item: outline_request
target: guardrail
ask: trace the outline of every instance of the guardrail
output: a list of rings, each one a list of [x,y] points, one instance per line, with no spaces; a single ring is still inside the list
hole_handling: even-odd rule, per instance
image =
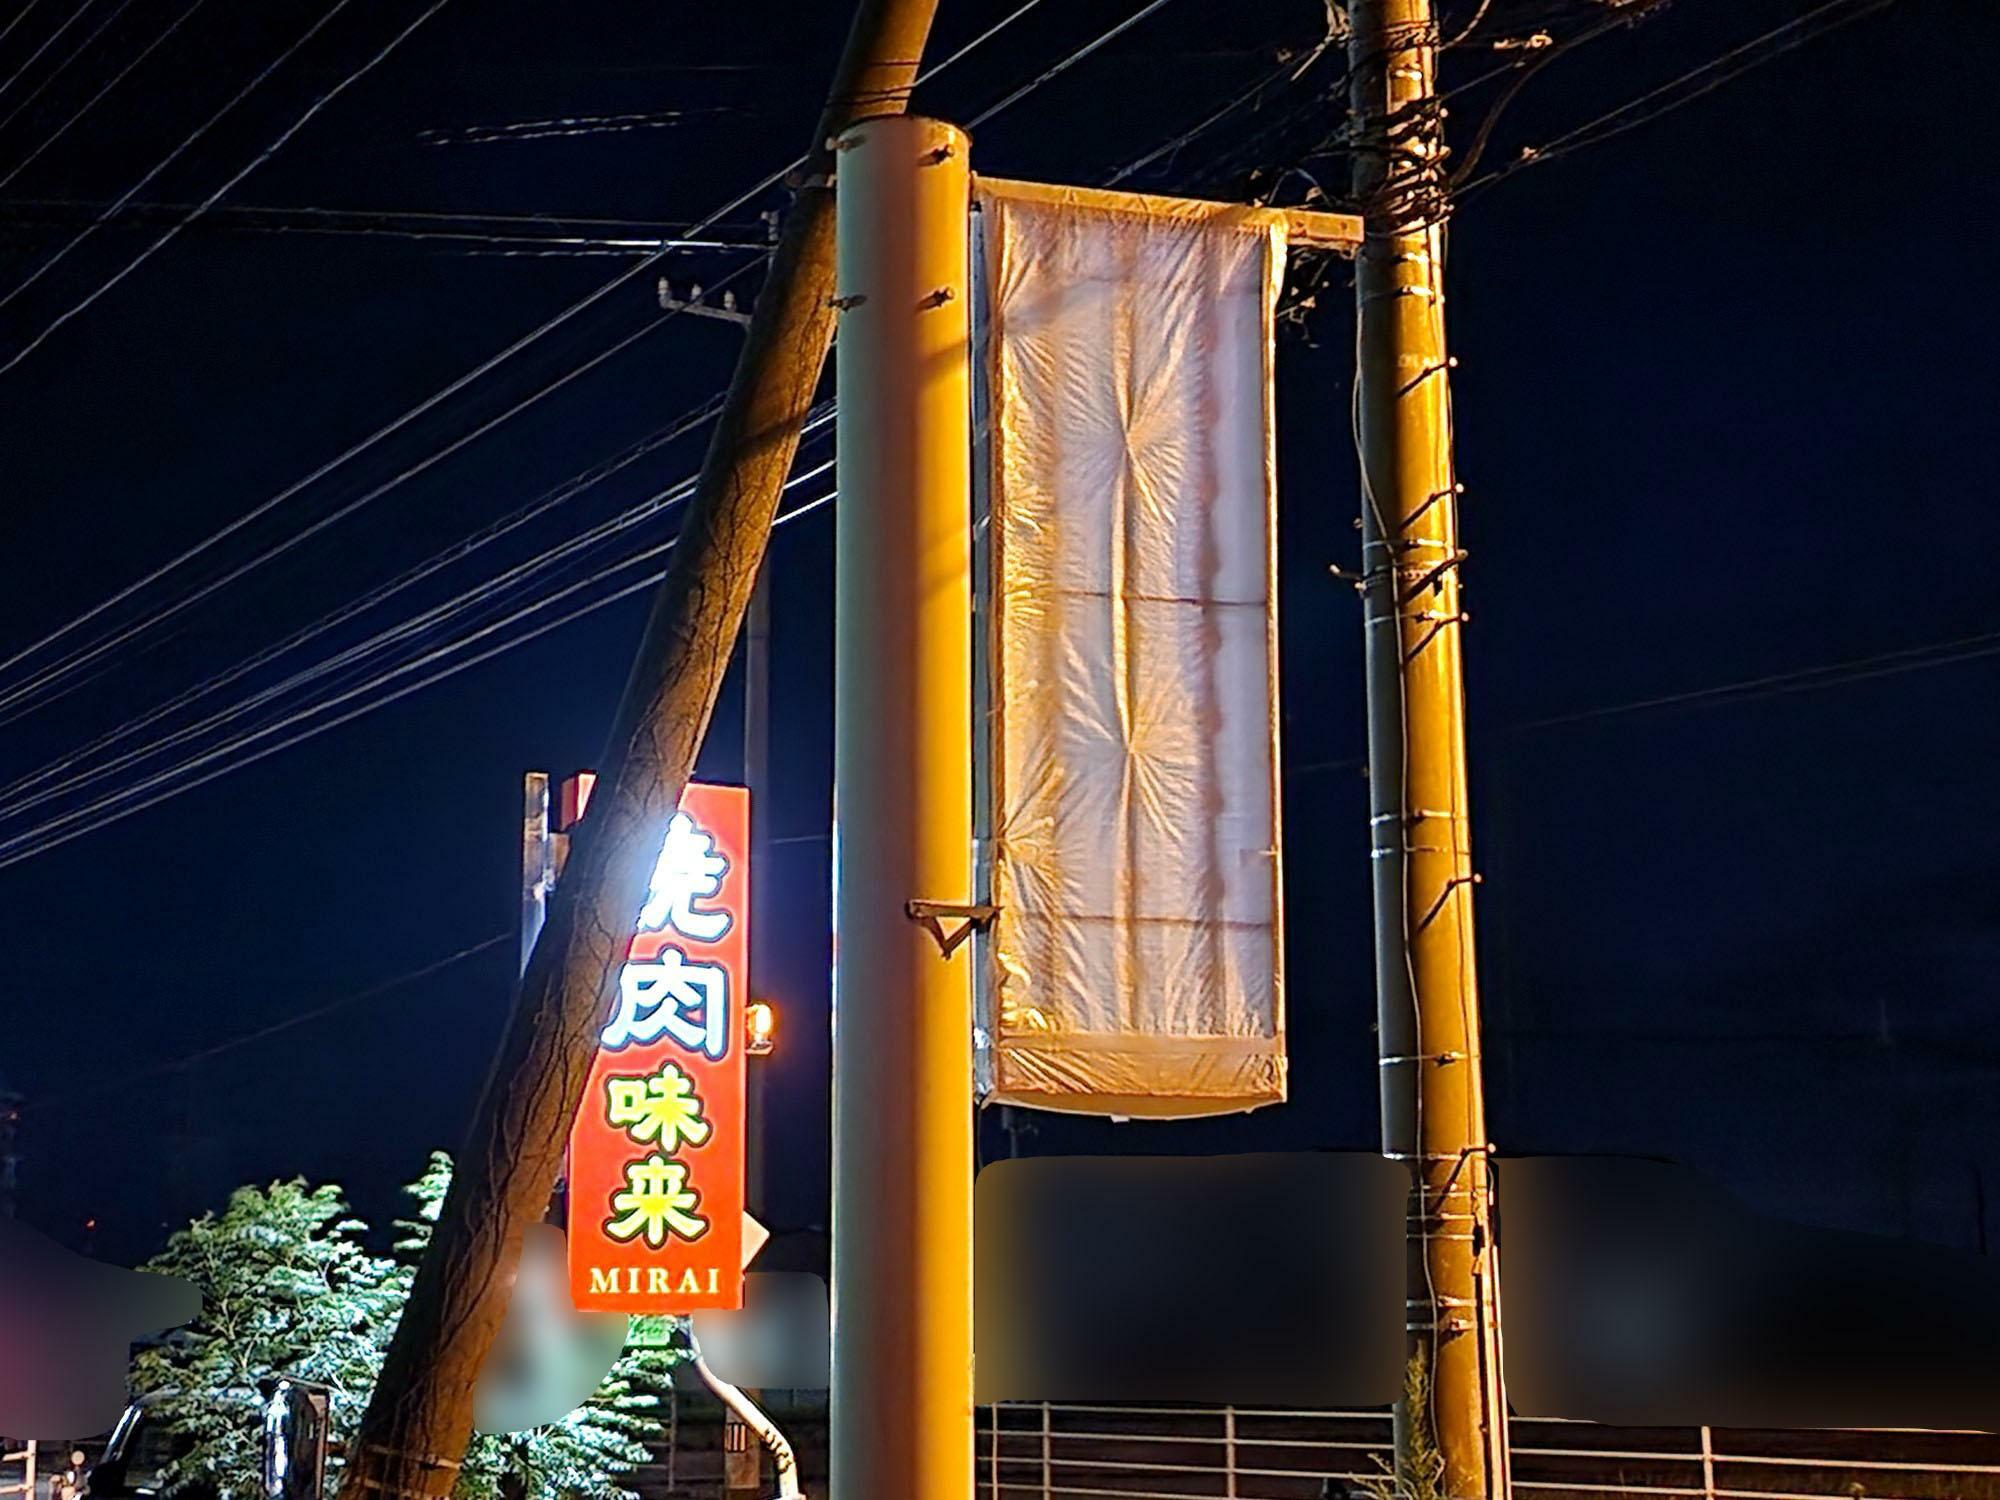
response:
[[[1263,1408],[1009,1403],[979,1412],[979,1493],[982,1500],[1311,1500],[1362,1492],[1351,1487],[1382,1476],[1391,1450],[1387,1412]],[[1954,1431],[1825,1429],[1757,1432],[1707,1428],[1608,1428],[1586,1423],[1517,1418],[1512,1425],[1513,1488],[1519,1500],[1586,1500],[1616,1496],[1678,1497],[1695,1500],[2000,1500],[2000,1437]]]

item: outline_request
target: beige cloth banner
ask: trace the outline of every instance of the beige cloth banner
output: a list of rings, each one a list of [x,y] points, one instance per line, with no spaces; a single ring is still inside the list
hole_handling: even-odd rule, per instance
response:
[[[1277,736],[1272,334],[1286,245],[1282,214],[987,181],[976,186],[987,555],[982,885],[1000,914],[983,939],[977,1066],[985,1100],[1098,1115],[1188,1116],[1247,1110],[1285,1098]]]

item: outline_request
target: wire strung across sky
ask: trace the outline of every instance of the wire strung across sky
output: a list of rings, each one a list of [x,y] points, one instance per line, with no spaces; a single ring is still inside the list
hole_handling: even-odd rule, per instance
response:
[[[37,85],[20,99],[4,116],[0,116],[0,130],[8,125],[26,109],[90,47],[132,4],[134,0],[120,0],[107,16],[47,73]]]
[[[678,537],[603,569],[584,580],[327,700],[303,708],[281,720],[193,758],[87,808],[72,811],[0,843],[0,869],[21,862],[349,722],[658,585],[667,571],[662,567],[530,629],[454,661],[447,658],[594,582],[673,550]],[[437,670],[232,760],[227,757],[255,742],[316,717],[407,674],[443,662]],[[776,528],[830,505],[838,496],[829,492],[773,519]]]
[[[545,560],[532,559],[208,717],[93,768],[79,763],[254,670],[397,590],[394,584],[365,603],[354,602],[293,636],[4,790],[44,789],[0,816],[17,814],[96,783],[210,733],[228,736],[177,763],[0,841],[0,867],[28,858],[358,717],[654,586],[657,570],[510,637],[501,632],[671,549],[671,540],[623,558],[495,618],[483,618],[644,518],[660,512],[692,488],[688,479],[562,545]],[[1736,684],[1544,721],[1562,723],[1674,702],[1804,689],[2000,653],[2000,636],[1948,642],[1748,684]],[[294,705],[263,721],[243,722],[302,690],[318,687],[331,695]],[[1167,1],[1157,0],[1073,56],[1086,55]],[[779,518],[783,524],[831,503],[830,493]],[[420,649],[446,626],[473,627],[441,645]],[[1232,113],[1239,96],[1174,144]],[[787,490],[830,467],[823,465],[788,482]],[[1158,158],[1153,152],[1119,174],[1121,178]],[[1018,89],[980,119],[1025,96]],[[73,653],[72,670],[89,664],[89,653]],[[1044,82],[1066,70],[1060,63],[1038,75]],[[831,404],[815,411],[815,422],[831,420]],[[415,570],[420,577],[436,570],[434,559]],[[1858,2],[1837,0],[1822,11]],[[456,447],[422,461],[426,467]],[[1858,0],[1876,7],[1890,0]]]
[[[1828,0],[1813,10],[1776,27],[1599,116],[1536,147],[1524,147],[1513,161],[1467,182],[1460,190],[1461,197],[1489,186],[1530,167],[1545,164],[1648,123],[1829,32],[1892,5],[1896,0]]]
[[[365,686],[396,676],[401,667],[381,675],[380,669],[399,648],[419,644],[446,626],[461,625],[528,592],[528,587],[565,571],[608,542],[677,506],[693,494],[695,479],[690,476],[552,550],[538,553],[500,574],[345,649],[204,718],[95,767],[76,771],[31,794],[9,799],[4,816],[13,818],[188,742],[222,730],[301,689],[341,678],[358,667],[377,673]],[[573,585],[539,597],[500,622],[511,623],[577,592],[582,585]],[[667,550],[656,545],[586,577],[585,585]],[[240,665],[184,694],[180,702],[190,702],[244,672]],[[830,470],[830,460],[788,480],[786,492]],[[43,783],[82,756],[73,756],[25,779]],[[130,737],[140,725],[137,720],[101,738],[101,743]],[[91,805],[91,812],[110,805],[125,793],[119,791]],[[318,634],[330,627],[324,619],[300,634]],[[833,416],[830,405],[815,426],[824,426]],[[262,653],[266,662],[279,653]],[[472,640],[491,633],[483,628]]]
[[[115,274],[51,322],[0,365],[0,376],[12,371],[59,329],[80,315],[174,239],[186,227],[276,153],[328,105],[387,58],[410,36],[441,10],[450,0],[435,0],[356,69],[320,96],[273,142],[201,202],[185,219],[171,226]],[[326,19],[337,13],[349,0],[338,0]],[[29,278],[30,283],[46,269],[46,265]]]
[[[173,223],[185,219],[184,229],[297,236],[347,236],[471,246],[526,247],[561,253],[596,251],[635,255],[661,250],[765,253],[774,241],[764,226],[695,238],[681,236],[670,226],[613,220],[625,233],[585,233],[591,222],[520,216],[459,215],[335,209],[309,205],[277,207],[219,206],[193,219],[194,204],[132,203],[112,213],[108,204],[64,199],[0,199],[7,228],[64,226],[103,215],[106,225]]]
[[[615,343],[527,395],[503,411],[301,529],[281,539],[176,600],[87,647],[80,648],[6,692],[0,692],[0,726],[24,716],[58,682],[102,658],[136,636],[188,610],[268,562],[288,552],[419,475],[654,332],[677,314],[670,311],[655,317]]]
[[[309,624],[39,769],[0,787],[0,799],[12,814],[31,804],[13,799],[57,776],[73,772],[92,757],[282,657],[560,507],[683,436],[704,426],[720,412],[720,398],[714,398],[608,459],[577,474],[374,589],[346,601]],[[622,514],[636,523],[664,507],[649,502]],[[148,754],[177,741],[171,737],[147,747]],[[96,780],[106,766],[93,769],[89,779]]]
[[[190,4],[61,124],[0,179],[0,189],[4,189],[58,141],[120,83],[150,57],[154,51],[177,33],[182,25],[200,9],[205,0],[193,0]]]
[[[652,586],[660,575],[656,573],[589,602],[561,616],[468,658],[460,653],[501,630],[631,566],[654,559],[672,547],[670,541],[603,568],[581,582],[557,591],[451,642],[370,677],[328,699],[308,704],[275,721],[251,728],[180,763],[0,843],[0,863],[8,863],[54,846],[198,784],[384,705]],[[243,713],[267,703],[302,683],[330,677],[386,646],[405,641],[440,618],[461,614],[493,596],[497,589],[491,584],[476,588],[402,626],[398,626],[239,705],[174,734],[166,740],[119,757],[114,764],[85,771],[15,805],[12,811],[23,811],[151,757],[155,753],[224,726]],[[322,717],[327,711],[458,653],[461,659],[329,721]],[[217,762],[294,725],[316,718],[321,721],[239,760],[218,767]],[[832,502],[831,493],[780,517],[786,523]],[[825,471],[831,464],[822,464],[789,481],[787,490]],[[831,421],[831,404],[816,411],[807,430]],[[42,782],[62,766],[45,768],[23,782]],[[137,726],[129,725],[101,739],[125,738]],[[511,583],[525,570],[516,568],[496,583]],[[1063,72],[1060,66],[1039,75],[1045,80]],[[598,538],[589,534],[579,542],[588,546]],[[1025,97],[1018,89],[1005,103]],[[654,502],[667,499],[673,492],[663,492]],[[1157,0],[1143,15],[1160,7]],[[65,763],[84,758],[82,751]],[[555,561],[569,554],[567,545]],[[1130,20],[1113,32],[1129,28]]]
[[[352,0],[335,0],[335,4],[216,111],[197,127],[110,206],[106,215],[122,208],[287,62],[342,11]],[[34,270],[20,284],[0,298],[0,309],[10,304],[87,240],[105,221],[100,217]]]
[[[4,41],[36,8],[40,0],[28,0],[24,6],[4,28],[0,28],[0,43]]]
[[[82,0],[78,6],[30,55],[15,72],[0,82],[0,95],[3,95],[31,69],[36,61],[56,43],[66,31],[90,9],[95,0]],[[6,30],[10,31],[27,14],[25,9]],[[31,2],[28,9],[34,8]]]
[[[164,578],[424,416],[636,278],[670,253],[663,250],[644,256],[443,387],[270,498],[59,627],[0,661],[0,673],[11,669]],[[708,233],[779,184],[808,159],[801,154],[773,170],[690,228],[688,238]],[[919,84],[933,80],[1045,2],[1026,0],[942,61],[917,75]],[[156,169],[119,200],[120,207],[129,202],[160,169]],[[1153,0],[1148,13],[1164,1]],[[142,617],[138,630],[150,628]],[[251,87],[276,67],[275,62]],[[1005,103],[1018,102],[1020,91]]]

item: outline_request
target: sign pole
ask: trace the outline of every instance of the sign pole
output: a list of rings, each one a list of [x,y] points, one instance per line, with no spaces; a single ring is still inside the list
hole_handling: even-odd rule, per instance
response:
[[[838,456],[836,615],[831,1476],[833,1500],[971,1500],[974,1490],[971,1267],[973,1140],[970,953],[947,956],[931,931],[970,902],[972,881],[969,200],[966,135],[938,121],[903,117],[867,120],[839,138],[837,160]]]

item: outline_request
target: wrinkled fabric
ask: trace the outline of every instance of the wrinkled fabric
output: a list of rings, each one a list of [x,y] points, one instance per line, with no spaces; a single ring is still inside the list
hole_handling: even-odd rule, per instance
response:
[[[977,191],[984,336],[981,359],[988,531],[984,870],[999,916],[985,938],[977,1067],[987,1101],[1113,1115],[1200,1115],[1256,1108],[1285,1098],[1277,764],[1272,329],[1285,249],[1281,219],[1109,210],[1092,202],[1026,200],[983,185]]]

